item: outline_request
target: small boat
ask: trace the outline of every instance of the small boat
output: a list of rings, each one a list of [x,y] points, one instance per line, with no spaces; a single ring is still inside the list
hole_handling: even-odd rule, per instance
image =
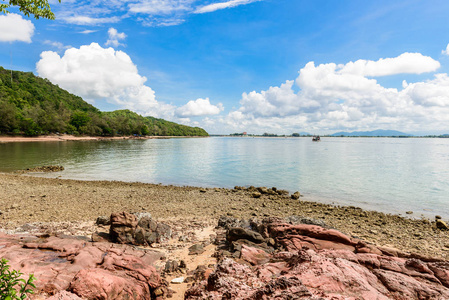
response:
[[[312,139],[312,141],[320,141],[320,136],[313,136]]]

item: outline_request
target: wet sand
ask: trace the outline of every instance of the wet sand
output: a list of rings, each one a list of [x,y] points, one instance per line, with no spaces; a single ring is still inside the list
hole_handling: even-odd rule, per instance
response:
[[[349,235],[360,238],[377,245],[393,247],[404,251],[432,257],[449,259],[449,231],[437,229],[434,220],[422,219],[410,219],[399,216],[364,210],[354,207],[340,207],[308,201],[305,196],[296,201],[287,196],[263,195],[259,198],[252,198],[252,192],[245,190],[235,190],[219,188],[211,188],[183,187],[109,181],[85,181],[44,178],[27,175],[8,174],[0,173],[0,228],[5,229],[13,229],[23,224],[37,222],[52,222],[56,226],[62,222],[94,222],[97,217],[120,211],[137,212],[150,212],[156,220],[185,223],[200,221],[215,225],[220,216],[225,215],[240,218],[262,218],[270,216],[284,217],[294,215],[307,217],[324,221],[327,225]]]

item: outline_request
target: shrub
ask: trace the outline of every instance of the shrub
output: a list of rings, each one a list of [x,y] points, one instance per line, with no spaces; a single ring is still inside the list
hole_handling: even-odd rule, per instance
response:
[[[24,274],[19,271],[15,270],[10,270],[10,266],[7,264],[9,260],[2,258],[0,262],[0,299],[11,300],[22,300],[27,298],[27,294],[34,294],[31,288],[35,288],[34,282],[35,278],[32,273],[27,280],[19,278]]]

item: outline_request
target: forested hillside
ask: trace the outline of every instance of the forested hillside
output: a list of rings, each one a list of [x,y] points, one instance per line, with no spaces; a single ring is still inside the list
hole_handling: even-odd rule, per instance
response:
[[[98,136],[131,135],[130,134],[164,136],[208,136],[207,132],[200,128],[181,125],[164,120],[151,117],[144,117],[128,110],[120,110],[112,112],[102,112],[82,99],[54,85],[50,81],[36,76],[30,72],[13,71],[11,76],[11,71],[0,67],[0,134],[13,133],[13,134],[36,135],[54,133],[80,134]]]

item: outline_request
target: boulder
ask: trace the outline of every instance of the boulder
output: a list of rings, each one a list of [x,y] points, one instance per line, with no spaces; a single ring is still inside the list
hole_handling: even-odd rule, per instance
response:
[[[248,229],[235,227],[234,228],[230,228],[227,232],[226,238],[228,242],[231,242],[239,240],[247,240],[256,243],[262,243],[266,240],[259,233]]]
[[[114,242],[125,244],[144,245],[150,245],[154,243],[159,243],[168,241],[172,236],[172,231],[170,226],[162,223],[158,223],[152,219],[151,214],[147,213],[132,214],[126,212],[116,213],[111,214],[110,238]]]
[[[155,289],[164,287],[160,276],[152,265],[165,256],[161,253],[148,250],[140,250],[135,247],[105,242],[90,242],[79,239],[67,237],[58,237],[38,238],[31,236],[0,235],[0,257],[8,258],[11,269],[19,270],[24,273],[24,278],[33,273],[36,278],[35,294],[43,294],[54,295],[53,299],[77,300],[81,298],[86,299],[124,299],[128,296],[132,299],[151,299],[151,295]]]
[[[291,195],[291,198],[294,200],[298,200],[300,197],[300,193],[301,192],[297,191]]]
[[[437,219],[436,222],[436,227],[439,229],[448,230],[449,228],[447,224],[442,220],[441,219]]]

